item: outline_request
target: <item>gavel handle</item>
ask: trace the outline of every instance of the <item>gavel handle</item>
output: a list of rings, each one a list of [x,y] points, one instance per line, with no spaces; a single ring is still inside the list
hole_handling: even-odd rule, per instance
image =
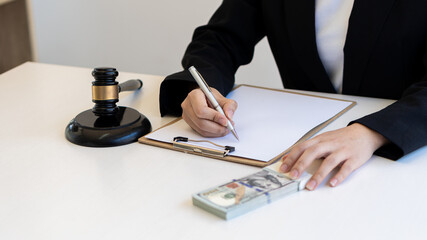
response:
[[[130,91],[137,90],[143,87],[143,82],[139,79],[132,79],[119,84],[118,86],[119,90],[119,93],[125,91]]]

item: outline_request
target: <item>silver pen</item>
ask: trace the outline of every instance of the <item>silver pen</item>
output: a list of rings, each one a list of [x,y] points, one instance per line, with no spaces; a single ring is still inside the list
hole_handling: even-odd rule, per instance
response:
[[[199,86],[213,107],[215,109],[219,112],[225,116],[226,116],[222,108],[221,107],[218,103],[213,94],[210,88],[202,76],[196,69],[193,65],[189,69],[189,70],[191,74],[196,81]],[[239,139],[237,133],[230,121],[227,117],[226,117],[227,119],[227,126],[226,126],[233,134],[238,141]]]

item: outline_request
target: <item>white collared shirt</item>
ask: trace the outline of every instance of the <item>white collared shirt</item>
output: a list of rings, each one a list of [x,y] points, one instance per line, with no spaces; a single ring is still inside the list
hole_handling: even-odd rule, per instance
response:
[[[319,56],[333,85],[339,94],[342,92],[343,73],[344,63],[344,51],[343,51],[347,33],[350,15],[354,4],[354,0],[315,0],[315,19],[316,39]]]

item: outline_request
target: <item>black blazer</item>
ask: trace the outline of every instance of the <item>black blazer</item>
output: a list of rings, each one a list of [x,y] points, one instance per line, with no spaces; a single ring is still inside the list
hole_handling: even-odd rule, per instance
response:
[[[347,37],[344,49],[344,61],[343,94],[394,99],[400,100],[380,111],[356,120],[354,120],[382,134],[393,143],[380,149],[376,153],[389,158],[396,159],[427,144],[427,0],[356,0],[350,17]],[[211,86],[226,94],[231,90],[234,84],[234,75],[239,66],[249,63],[252,59],[255,45],[266,35],[278,67],[285,88],[335,93],[335,91],[318,55],[315,36],[315,0],[224,0],[207,25],[197,28],[181,63],[186,70],[190,65],[195,65]],[[180,104],[187,94],[195,85],[187,70],[168,76],[162,83],[160,97],[161,114],[181,115]]]

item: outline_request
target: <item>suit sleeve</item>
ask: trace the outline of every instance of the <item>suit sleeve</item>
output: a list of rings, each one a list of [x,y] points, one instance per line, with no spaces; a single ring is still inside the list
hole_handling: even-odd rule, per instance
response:
[[[255,46],[265,35],[262,25],[262,21],[259,15],[259,1],[255,0],[224,0],[221,5],[214,14],[207,25],[199,27],[195,30],[192,40],[185,53],[182,61],[183,71],[167,76],[161,85],[160,92],[160,111],[162,116],[169,114],[177,116],[183,114],[180,105],[190,91],[198,86],[196,84],[187,70],[191,66],[195,66],[211,87],[215,88],[224,95],[228,94],[231,90],[234,84],[234,76],[239,66],[247,64],[252,60]]]
[[[391,142],[391,143],[378,149],[376,153],[378,155],[395,160],[411,152],[427,145],[427,53],[423,56],[424,67],[426,73],[422,80],[410,86],[404,93],[400,100],[378,112],[368,115],[353,122],[358,122],[381,134]]]

